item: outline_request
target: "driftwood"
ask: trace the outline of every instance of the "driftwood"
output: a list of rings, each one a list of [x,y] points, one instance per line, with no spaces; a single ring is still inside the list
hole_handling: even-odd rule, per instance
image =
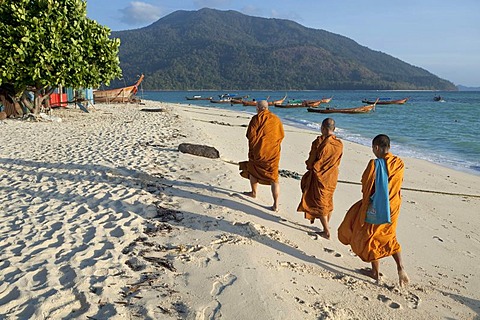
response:
[[[140,109],[140,111],[147,112],[165,112],[165,110],[161,108],[153,108],[155,109],[149,108],[144,108]]]
[[[183,143],[179,145],[178,150],[183,153],[187,153],[199,156],[210,158],[219,158],[220,156],[219,151],[213,147],[203,145],[199,145],[186,143]]]

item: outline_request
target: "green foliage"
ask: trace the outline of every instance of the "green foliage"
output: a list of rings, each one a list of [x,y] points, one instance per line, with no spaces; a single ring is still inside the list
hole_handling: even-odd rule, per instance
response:
[[[111,30],[86,17],[86,2],[81,0],[5,0],[0,2],[0,84],[9,83],[14,85],[18,93],[29,87],[34,87],[38,90],[61,85],[74,88],[87,87],[97,87],[103,82],[107,83],[116,77],[121,76],[118,55],[120,39],[109,39]]]
[[[145,74],[144,89],[186,90],[191,89],[235,89],[239,90],[260,89],[282,90],[295,89],[421,89],[457,90],[451,82],[441,79],[425,70],[408,64],[398,59],[381,52],[371,50],[345,37],[322,30],[309,29],[289,20],[259,18],[247,16],[234,11],[221,11],[209,9],[203,9],[195,12],[177,11],[144,28],[126,31],[114,32],[113,35],[121,39],[120,58],[122,69],[127,83],[133,83],[140,72]]]

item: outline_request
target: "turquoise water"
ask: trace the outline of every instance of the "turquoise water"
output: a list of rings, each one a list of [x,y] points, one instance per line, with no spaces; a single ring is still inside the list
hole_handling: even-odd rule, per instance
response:
[[[317,99],[334,96],[329,107],[344,108],[362,106],[362,99],[390,98],[395,100],[409,97],[409,101],[403,105],[379,105],[374,112],[366,114],[328,114],[336,121],[338,137],[370,147],[372,137],[380,133],[388,134],[392,141],[392,152],[399,155],[427,160],[454,169],[480,175],[480,92],[382,91],[234,91],[240,95],[247,95],[258,100],[271,96],[270,100],[280,99],[287,93],[289,99]],[[184,97],[196,95],[219,97],[217,95],[228,92],[212,91],[150,91],[139,93],[140,97],[150,100],[189,104],[251,112],[256,110],[252,107],[243,107],[242,105],[214,104],[207,101],[187,101]],[[327,115],[316,113],[310,113],[304,108],[287,109],[271,107],[271,111],[281,117],[285,123],[299,127],[307,127],[318,130],[319,124]],[[434,102],[433,97],[438,95],[442,96],[446,102]]]

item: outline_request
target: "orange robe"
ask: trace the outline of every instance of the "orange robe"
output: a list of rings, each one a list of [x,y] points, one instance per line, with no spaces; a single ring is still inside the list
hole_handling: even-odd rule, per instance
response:
[[[348,211],[341,224],[338,229],[338,238],[343,244],[351,246],[353,252],[366,262],[370,262],[400,252],[401,248],[396,237],[396,230],[401,204],[401,196],[400,192],[403,179],[404,169],[404,162],[398,157],[388,153],[385,158],[388,174],[388,181],[391,223],[376,225],[365,222],[366,213],[370,200],[370,196],[374,194],[375,167],[373,158],[368,164],[362,176],[362,188],[363,198],[354,204]]]
[[[330,214],[333,210],[333,195],[337,185],[338,175],[339,171],[338,169],[343,152],[343,143],[333,135],[325,137],[320,135],[312,144],[309,157],[306,161],[307,171],[302,178],[301,183],[302,197],[299,205],[297,209],[298,212],[305,212],[305,218],[309,220]]]
[[[249,179],[250,175],[258,179],[258,183],[268,185],[278,181],[278,171],[280,158],[281,142],[284,137],[284,133],[283,126],[279,118],[268,110],[264,110],[252,117],[247,130],[246,136],[249,143],[248,162],[240,162],[240,168],[242,177]]]

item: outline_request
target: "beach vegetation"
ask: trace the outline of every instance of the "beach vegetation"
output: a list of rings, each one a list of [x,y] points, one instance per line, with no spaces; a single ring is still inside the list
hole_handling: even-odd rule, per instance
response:
[[[111,33],[110,29],[88,18],[86,14],[86,2],[81,0],[5,0],[0,2],[0,85],[7,85],[13,88],[15,97],[21,97],[26,90],[34,92],[34,104],[33,113],[38,114],[42,104],[59,85],[76,89],[97,87],[102,83],[108,83],[113,79],[121,76],[121,72],[118,55],[120,40],[110,37]]]

